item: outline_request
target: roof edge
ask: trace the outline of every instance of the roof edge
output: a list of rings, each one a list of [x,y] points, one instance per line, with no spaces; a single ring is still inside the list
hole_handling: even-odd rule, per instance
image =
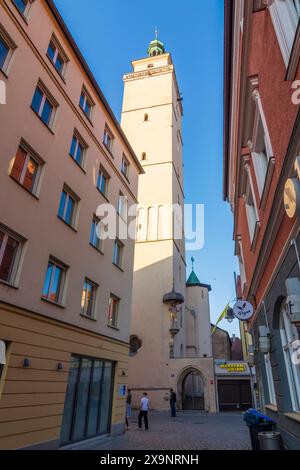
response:
[[[53,0],[45,0],[50,10],[60,27],[62,31],[69,43],[80,63],[92,84],[96,93],[100,99],[113,122],[116,127],[119,134],[121,138],[126,145],[136,165],[139,170],[140,174],[145,173],[145,172],[140,162],[131,145],[120,124],[112,110],[101,89],[91,70],[83,56],[73,37],[71,33],[58,10]]]

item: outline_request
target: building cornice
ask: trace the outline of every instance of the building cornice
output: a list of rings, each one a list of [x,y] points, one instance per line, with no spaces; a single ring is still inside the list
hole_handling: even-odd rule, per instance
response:
[[[24,308],[8,302],[0,301],[0,309],[6,310],[21,315],[33,318],[38,321],[49,324],[59,326],[77,333],[79,332],[95,338],[99,340],[121,345],[122,346],[129,347],[129,342],[121,340],[86,329],[66,322],[61,320],[55,319],[46,315]],[[98,346],[101,347],[101,344]]]

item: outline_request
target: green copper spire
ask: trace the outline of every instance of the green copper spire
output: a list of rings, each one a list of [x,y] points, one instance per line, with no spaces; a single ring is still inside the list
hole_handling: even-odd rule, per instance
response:
[[[192,262],[192,271],[186,283],[186,285],[187,287],[192,286],[199,286],[208,289],[208,291],[211,291],[211,287],[210,285],[201,283],[198,278],[194,271],[194,264],[195,260],[192,256],[191,260]]]
[[[156,36],[154,40],[150,42],[147,52],[150,57],[160,55],[165,53],[165,49],[164,44],[160,41],[158,39],[158,31],[156,28],[155,32],[155,36]]]

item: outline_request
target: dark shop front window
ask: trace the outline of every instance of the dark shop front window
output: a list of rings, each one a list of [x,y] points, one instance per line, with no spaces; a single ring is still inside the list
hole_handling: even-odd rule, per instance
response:
[[[112,403],[114,366],[112,362],[84,357],[72,356],[69,374],[69,379],[66,393],[63,418],[61,432],[61,445],[65,445],[69,443],[79,441],[102,434],[109,432],[111,416],[111,407]]]

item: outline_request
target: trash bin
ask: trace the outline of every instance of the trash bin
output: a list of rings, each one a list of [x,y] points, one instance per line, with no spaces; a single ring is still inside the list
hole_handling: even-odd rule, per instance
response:
[[[266,415],[263,414],[254,409],[249,409],[244,415],[244,420],[249,428],[251,443],[253,450],[260,450],[260,445],[258,437],[259,433],[270,431],[274,431],[276,426],[273,420]]]
[[[282,450],[283,446],[282,445],[281,434],[278,432],[272,431],[270,432],[260,432],[258,435],[259,442],[259,446],[260,450]]]

